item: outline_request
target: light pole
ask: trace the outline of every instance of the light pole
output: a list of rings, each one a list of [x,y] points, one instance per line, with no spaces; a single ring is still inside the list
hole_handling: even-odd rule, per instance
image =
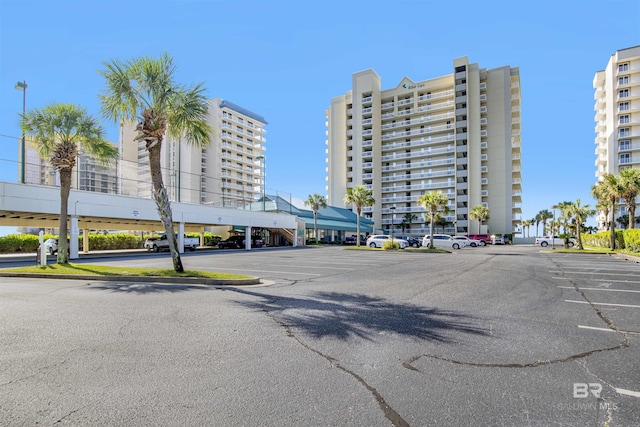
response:
[[[391,210],[391,237],[392,243],[393,245],[394,231],[394,215],[396,207],[395,206],[391,206],[389,209]]]
[[[23,130],[22,133],[20,148],[20,183],[25,183],[25,154],[26,150],[25,145],[25,134]],[[23,91],[23,124],[24,122],[24,117],[26,114],[26,95],[27,85],[26,80],[22,82],[18,82],[15,84],[15,88]]]
[[[262,193],[263,207],[263,211],[266,211],[266,194],[265,196],[266,188],[266,184],[265,180],[266,172],[266,160],[265,156],[261,155],[256,157],[257,160],[260,160],[261,164],[262,180]]]

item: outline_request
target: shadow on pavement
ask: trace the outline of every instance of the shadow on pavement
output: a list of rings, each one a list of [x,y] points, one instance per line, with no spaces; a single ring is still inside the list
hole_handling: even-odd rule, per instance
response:
[[[192,285],[166,284],[151,283],[129,282],[128,283],[123,280],[123,282],[112,282],[106,283],[102,282],[98,283],[88,283],[88,284],[92,290],[100,290],[124,293],[135,293],[139,294],[160,293],[177,293],[195,290],[205,290],[216,289],[211,287]]]
[[[402,336],[446,342],[451,342],[447,335],[453,332],[459,332],[477,335],[489,335],[485,329],[475,326],[476,318],[453,311],[422,307],[410,304],[400,304],[365,295],[331,292],[318,292],[307,298],[281,297],[234,288],[226,290],[257,297],[257,301],[236,301],[237,304],[253,309],[268,312],[288,330],[301,330],[316,338],[329,337],[345,340],[356,336],[370,341],[381,333],[392,333]]]

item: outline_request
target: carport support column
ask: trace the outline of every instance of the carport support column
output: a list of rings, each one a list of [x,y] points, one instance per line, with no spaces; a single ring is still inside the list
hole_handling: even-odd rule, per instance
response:
[[[252,229],[250,226],[246,226],[245,229],[245,250],[251,250],[252,238]]]
[[[79,259],[78,248],[78,238],[79,234],[78,221],[78,215],[70,215],[70,230],[69,259]]]
[[[178,226],[178,232],[177,237],[178,251],[180,254],[184,253],[184,223],[179,221]]]
[[[199,246],[202,247],[204,246],[204,231],[201,231],[200,234],[200,242]]]
[[[90,250],[89,245],[89,236],[88,229],[83,229],[83,253],[87,254],[89,251]]]
[[[297,247],[298,237],[298,231],[297,227],[292,230],[293,232],[292,237],[293,235],[292,241],[292,245],[293,247]]]

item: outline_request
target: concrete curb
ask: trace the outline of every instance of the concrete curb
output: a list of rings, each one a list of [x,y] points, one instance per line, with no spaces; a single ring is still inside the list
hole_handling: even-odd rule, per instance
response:
[[[0,277],[34,278],[45,279],[89,280],[106,281],[123,281],[149,283],[160,283],[198,285],[218,286],[222,285],[233,286],[260,285],[261,281],[259,277],[252,277],[241,279],[220,279],[192,277],[171,277],[149,276],[133,276],[91,275],[40,274],[36,273],[20,273],[0,272]]]

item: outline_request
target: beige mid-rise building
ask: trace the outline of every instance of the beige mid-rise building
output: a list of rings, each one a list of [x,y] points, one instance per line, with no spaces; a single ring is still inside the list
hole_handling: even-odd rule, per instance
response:
[[[596,159],[595,163],[596,169],[595,175],[598,181],[602,180],[603,176],[607,174],[618,174],[620,170],[627,168],[640,168],[640,45],[635,47],[619,50],[612,55],[605,69],[596,73],[593,81],[595,104]],[[618,214],[622,215],[627,213],[623,203]],[[604,222],[604,218],[600,217],[599,224],[602,229]]]
[[[161,157],[163,180],[171,200],[187,203],[206,204],[221,207],[247,207],[264,191],[265,131],[266,120],[261,116],[228,101],[218,98],[209,101],[209,124],[215,129],[212,139],[206,147],[200,148],[180,140],[166,138],[163,142]],[[137,143],[133,142],[136,135],[134,126],[121,126],[120,146],[122,163],[120,170],[121,193],[141,197],[151,197],[151,181],[148,154],[143,141]]]
[[[343,199],[348,189],[361,184],[372,191],[376,202],[374,206],[363,209],[364,215],[374,221],[376,229],[390,230],[392,223],[396,234],[407,213],[415,216],[405,234],[422,235],[428,232],[429,225],[424,216],[425,209],[417,205],[418,198],[426,193],[439,190],[448,196],[450,213],[444,217],[448,223],[444,228],[445,233],[478,233],[478,222],[469,218],[470,209],[479,205],[489,208],[491,218],[483,224],[482,233],[513,233],[521,220],[521,100],[519,69],[507,66],[491,69],[480,68],[463,57],[453,60],[452,74],[417,82],[405,77],[394,88],[382,90],[380,76],[371,69],[352,74],[352,90],[332,99],[327,113],[327,189],[329,205],[344,206]]]

